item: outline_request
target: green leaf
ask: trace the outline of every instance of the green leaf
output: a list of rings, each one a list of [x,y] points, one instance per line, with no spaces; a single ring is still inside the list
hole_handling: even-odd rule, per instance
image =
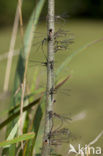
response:
[[[14,138],[16,134],[19,127],[19,125],[20,119],[19,119],[11,131],[8,137],[7,136],[7,140],[10,140]],[[25,118],[25,113],[23,113],[23,123]],[[8,146],[9,148],[9,145]],[[6,147],[7,147],[7,146],[6,145]]]
[[[33,151],[35,150],[35,152],[38,151],[40,152],[40,148],[42,143],[42,139],[41,134],[43,131],[43,127],[41,126],[41,122],[44,114],[45,112],[45,94],[42,99],[40,104],[38,106],[34,117],[32,127],[32,131],[34,131],[35,135],[33,139],[28,142],[27,143],[26,147],[24,148],[24,152],[23,156],[28,156],[28,154],[31,156],[33,155]],[[39,141],[38,139],[39,137]]]
[[[18,137],[15,137],[14,139],[1,142],[0,143],[0,147],[2,147],[13,144],[23,141],[31,139],[36,135],[33,133],[26,133],[28,134],[24,134]]]
[[[42,129],[44,128],[42,127],[40,127],[42,118],[45,112],[45,100],[46,102],[45,95],[42,100],[40,106],[39,104],[34,118],[34,123],[33,130],[35,134],[35,135],[32,142],[31,152],[31,156],[33,155],[34,148],[36,153],[37,150],[38,152],[38,146],[37,137],[42,135],[40,134]],[[39,145],[41,145],[42,141],[42,137],[38,138],[41,139],[39,141]]]
[[[5,120],[1,123],[0,124],[0,129],[1,129],[13,120],[19,116],[20,112],[21,111],[18,111],[16,112],[11,115]],[[41,97],[39,97],[39,98],[28,105],[24,107],[23,108],[23,112],[24,112],[32,108],[32,107],[40,102]]]
[[[34,95],[43,93],[44,92],[44,88],[38,88],[40,89],[36,90],[28,95],[27,94],[24,98],[24,102],[25,101],[27,100],[32,102],[34,98]],[[5,110],[4,112],[0,112],[0,117],[3,117],[8,114],[11,114],[18,111],[20,108],[20,104],[17,104],[17,105],[13,107],[9,110]],[[20,103],[20,99],[18,100],[19,102],[17,103]],[[32,97],[32,101],[31,99]]]

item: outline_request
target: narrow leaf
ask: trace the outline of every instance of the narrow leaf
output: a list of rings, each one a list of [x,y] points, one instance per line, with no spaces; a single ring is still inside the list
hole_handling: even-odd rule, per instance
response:
[[[13,120],[17,117],[19,116],[20,112],[21,111],[18,111],[10,116],[0,124],[0,129],[1,129]],[[40,102],[41,97],[39,98],[28,105],[23,108],[23,112],[24,112],[30,109],[35,105],[38,104],[39,100]]]
[[[26,133],[28,134],[24,134],[18,137],[15,137],[14,139],[1,142],[0,143],[0,147],[2,147],[13,144],[23,141],[31,139],[36,135],[33,133]]]

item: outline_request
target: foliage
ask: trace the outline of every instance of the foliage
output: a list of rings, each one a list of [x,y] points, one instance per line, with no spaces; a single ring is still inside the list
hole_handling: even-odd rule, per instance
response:
[[[67,0],[63,1],[66,3],[62,3],[62,0],[56,0],[56,5],[58,6],[56,11],[57,13],[61,13],[65,12],[69,13],[71,17],[78,17],[76,16],[83,17],[90,17],[97,18],[103,17],[103,1],[101,0],[77,0]],[[9,24],[11,24],[14,18],[14,15],[17,2],[16,0],[11,0],[7,1],[1,0],[0,3],[0,24],[1,26]],[[23,13],[24,21],[28,22],[27,21],[30,15],[31,11],[32,10],[34,5],[36,4],[36,0],[35,1],[31,0],[25,0],[25,2],[23,6]],[[46,15],[45,7],[42,13],[43,15],[45,11],[45,17]],[[7,20],[8,18],[9,16],[9,20]]]

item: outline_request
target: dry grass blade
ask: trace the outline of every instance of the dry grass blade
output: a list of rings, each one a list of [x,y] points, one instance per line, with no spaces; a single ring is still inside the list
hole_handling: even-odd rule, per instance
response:
[[[18,5],[19,13],[20,25],[20,29],[22,41],[23,41],[23,37],[24,33],[23,28],[23,24],[22,11],[22,0],[18,0]]]
[[[62,81],[58,84],[57,84],[55,88],[56,90],[60,88],[63,84],[71,78],[71,75],[68,76]]]
[[[6,92],[7,91],[8,91],[9,82],[10,74],[11,67],[12,63],[12,61],[14,50],[16,40],[18,28],[19,20],[19,8],[17,5],[17,7],[14,23],[13,30],[11,39],[9,52],[8,55],[8,59],[7,64],[5,77],[3,90]],[[22,1],[21,4],[22,6]]]

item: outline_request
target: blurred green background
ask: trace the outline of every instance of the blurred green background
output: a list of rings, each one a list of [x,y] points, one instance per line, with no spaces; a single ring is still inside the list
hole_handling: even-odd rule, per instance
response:
[[[56,95],[57,97],[57,102],[55,105],[55,110],[57,113],[70,115],[71,118],[73,118],[73,122],[65,125],[69,127],[73,135],[77,139],[72,140],[71,143],[75,144],[75,142],[81,143],[83,144],[87,144],[95,138],[103,129],[103,125],[102,121],[103,115],[103,40],[101,42],[91,46],[84,51],[79,54],[75,57],[72,60],[66,69],[60,74],[60,78],[64,77],[70,74],[72,75],[71,79],[61,88],[65,90],[68,88],[72,90],[69,92],[70,96],[65,96],[67,95],[61,94],[59,90]],[[58,66],[65,60],[67,56],[87,43],[100,38],[103,37],[103,19],[102,21],[103,13],[103,0],[56,0],[56,14],[62,14],[66,13],[69,14],[69,20],[66,22],[58,25],[64,29],[68,30],[74,34],[74,44],[70,48],[70,49],[60,53],[56,54],[56,61]],[[16,0],[10,0],[8,1],[0,0],[0,28],[1,26],[0,33],[0,55],[4,54],[4,53],[8,52],[9,48],[10,40],[11,36],[12,28],[17,2]],[[31,13],[33,8],[37,1],[31,0],[24,0],[23,9],[23,17],[26,27],[26,24]],[[3,59],[0,63],[0,91],[2,95],[3,90],[3,86],[5,74],[6,64],[7,60]],[[17,56],[13,58],[13,63],[10,80],[9,89],[11,91],[13,87],[13,83],[17,60],[18,58]],[[8,96],[4,99],[0,98],[0,112],[2,112],[6,109],[8,109],[8,104],[11,96]],[[32,50],[30,58],[35,59],[41,60],[42,52],[38,52],[37,49],[32,46]],[[29,67],[28,74],[28,82],[32,83],[33,73],[36,67],[34,68]],[[46,32],[46,24],[42,21],[38,27],[38,31]],[[15,50],[20,47],[20,36],[18,32]],[[45,69],[40,67],[40,78],[42,74],[43,81],[45,81]],[[69,147],[63,146],[64,150],[58,148],[59,153],[60,150],[64,152],[64,156],[66,155]],[[97,146],[102,147],[103,137],[97,142]],[[41,17],[46,14],[45,7]],[[46,34],[45,35],[37,41],[42,41]],[[2,121],[5,118],[1,117],[1,118]],[[3,138],[1,134],[1,140]],[[32,72],[32,77],[30,76]],[[34,42],[35,44],[35,37]]]
[[[60,0],[56,0],[56,11],[57,15],[59,13],[63,14],[64,13],[68,13],[71,18],[89,18],[103,18],[103,0],[63,0],[65,1]],[[14,19],[16,6],[17,4],[17,0],[10,0],[8,1],[4,0],[0,0],[0,26],[7,26],[7,24],[12,24],[12,23]],[[38,1],[39,0],[24,0],[23,7],[23,18],[25,22],[27,21],[32,11],[32,10]],[[43,11],[42,10],[42,15],[46,15],[46,11],[47,1],[46,4]]]

